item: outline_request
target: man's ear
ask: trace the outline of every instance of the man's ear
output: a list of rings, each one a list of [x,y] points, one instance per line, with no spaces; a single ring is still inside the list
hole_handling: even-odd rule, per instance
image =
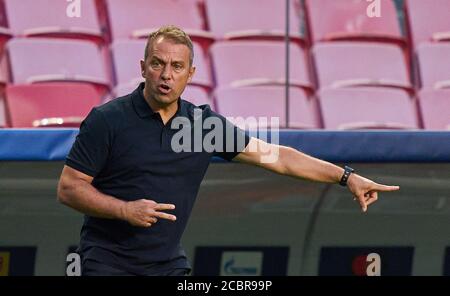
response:
[[[144,60],[140,60],[141,74],[142,77],[145,78],[145,62]]]
[[[195,73],[196,68],[197,67],[193,66],[189,69],[189,72],[188,83],[190,83]]]

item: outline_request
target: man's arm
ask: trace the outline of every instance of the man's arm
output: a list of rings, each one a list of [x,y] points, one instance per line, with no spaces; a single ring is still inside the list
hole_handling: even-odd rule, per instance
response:
[[[319,182],[338,183],[343,175],[344,170],[336,165],[310,156],[289,147],[267,143],[256,138],[251,139],[245,150],[236,156],[234,160],[244,163],[256,165],[280,174]],[[392,191],[399,190],[399,186],[388,186],[376,183],[368,179],[353,173],[348,180],[347,185],[356,200],[360,203],[361,209],[365,212],[368,206],[377,200],[379,191]]]
[[[93,177],[85,174],[68,166],[64,166],[58,185],[57,196],[58,201],[85,214],[96,217],[110,219],[119,219],[124,220],[135,226],[148,227],[157,222],[157,218],[161,218],[176,221],[176,216],[162,212],[162,210],[171,210],[176,207],[172,204],[159,204],[154,201],[143,199],[130,202],[123,201],[112,196],[104,194],[98,191],[92,184]]]

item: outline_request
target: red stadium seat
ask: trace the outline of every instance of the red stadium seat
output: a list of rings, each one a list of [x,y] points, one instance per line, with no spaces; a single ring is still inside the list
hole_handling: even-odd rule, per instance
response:
[[[97,86],[101,93],[109,89],[109,82],[106,73],[105,66],[102,62],[102,57],[97,46],[90,42],[79,40],[68,40],[35,38],[27,39],[14,39],[9,42],[7,47],[13,83],[18,84],[57,81],[65,81],[86,82]]]
[[[337,89],[327,88],[320,91],[319,94],[322,113],[325,128],[342,130],[353,129],[418,129],[417,113],[413,102],[407,92],[399,89],[379,88],[362,88],[353,88]]]
[[[165,24],[172,24],[180,27],[188,33],[192,39],[207,45],[213,41],[213,35],[206,31],[201,12],[197,4],[193,1],[181,0],[167,0],[163,1],[157,0],[135,0],[131,1],[115,0],[106,0],[113,40],[136,38],[147,38],[151,32]]]
[[[437,89],[442,88],[450,88],[450,43],[435,43],[433,44],[423,44],[418,47],[417,52],[417,56],[421,81],[421,86],[424,88],[433,88]]]
[[[253,124],[249,123],[249,128],[259,127],[271,126],[271,117],[278,118],[280,127],[286,127],[286,113],[285,88],[280,86],[257,86],[255,87],[242,87],[220,88],[216,89],[215,94],[216,109],[224,116],[231,117],[240,117],[247,118],[252,117],[256,120]],[[290,88],[289,113],[289,122],[287,127],[294,128],[302,128],[306,129],[319,128],[318,117],[318,112],[314,100],[309,99],[306,94],[301,88]],[[267,123],[257,122],[259,117],[263,117],[267,118]],[[239,125],[239,121],[234,123]]]
[[[424,126],[425,129],[430,130],[450,130],[450,89],[445,90],[422,90],[419,94],[420,101],[419,99]]]
[[[277,39],[284,38],[286,25],[285,14],[285,1],[273,0],[206,0],[205,2],[209,26],[211,30],[217,38],[234,39]],[[290,1],[291,5],[290,14],[290,35],[296,42],[303,42],[304,36],[302,31],[303,21],[303,12],[300,8],[299,1]]]
[[[141,74],[139,62],[144,56],[146,40],[121,40],[113,43],[111,47],[117,82],[118,87],[121,88],[126,84],[131,84],[133,88],[141,81],[143,81]],[[191,83],[193,85],[197,85],[208,89],[212,87],[210,72],[207,59],[201,47],[196,43],[194,43],[194,65],[196,68],[196,72]]]
[[[198,87],[199,86],[188,85],[181,96],[181,98],[192,103],[197,106],[206,104],[210,105],[211,109],[215,111],[215,108],[213,102],[209,97],[208,93],[206,92],[204,88]]]
[[[214,65],[216,82],[218,86],[239,86],[281,84],[285,84],[285,64],[284,60],[285,52],[285,43],[274,41],[229,41],[216,43],[211,47],[210,51]],[[290,50],[290,85],[302,87],[309,89],[313,87],[309,77],[309,72],[305,54],[302,48],[292,43]]]
[[[314,42],[322,41],[345,40],[383,41],[401,43],[405,43],[405,38],[402,36],[395,6],[392,0],[381,0],[380,17],[369,17],[367,12],[370,8],[371,3],[364,0],[306,0],[305,4],[308,16],[310,26],[311,38]]]
[[[131,83],[119,85],[115,87],[113,91],[110,95],[109,98],[106,99],[106,102],[116,98],[124,96],[132,92],[136,89],[140,82],[141,81],[137,81],[133,84]]]
[[[317,77],[320,87],[375,86],[391,87],[409,89],[411,85],[405,58],[400,48],[394,45],[388,44],[361,42],[338,42],[334,43],[322,43],[318,44],[313,47],[313,52]]]
[[[6,87],[6,94],[7,106],[10,119],[10,126],[14,128],[25,127],[77,127],[86,116],[92,108],[100,103],[100,98],[94,87],[90,85],[79,83],[43,83],[32,85],[14,85]]]
[[[431,1],[417,0],[405,0],[405,7],[408,19],[411,37],[415,47],[424,42],[443,41],[450,41],[450,19],[449,15],[450,9],[450,1],[446,0],[435,0]]]
[[[83,0],[80,5],[80,17],[70,14],[77,11],[71,9],[76,3],[58,0],[4,0],[9,26],[15,36],[28,37],[50,37],[57,37],[83,39],[87,39],[99,43],[104,41],[97,13],[95,0]]]

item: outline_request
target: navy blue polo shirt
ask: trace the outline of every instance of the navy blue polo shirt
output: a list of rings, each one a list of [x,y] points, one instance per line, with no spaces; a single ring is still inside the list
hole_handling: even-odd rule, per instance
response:
[[[79,250],[84,260],[89,259],[99,261],[111,266],[125,269],[136,274],[149,274],[176,268],[190,268],[180,242],[202,181],[212,157],[217,156],[230,161],[249,143],[249,136],[242,130],[234,126],[222,116],[212,111],[208,105],[196,106],[180,98],[176,114],[164,125],[159,113],[153,111],[143,97],[144,82],[135,91],[128,95],[113,100],[92,110],[80,126],[80,131],[66,160],[66,165],[93,177],[92,185],[101,192],[125,201],[144,199],[154,200],[158,203],[175,203],[176,209],[168,212],[177,216],[176,222],[161,219],[149,228],[136,227],[123,220],[97,218],[86,215],[82,229]],[[200,118],[204,123],[208,118],[221,121],[223,128],[231,129],[234,143],[231,143],[224,130],[222,139],[214,139],[213,143],[219,144],[222,148],[212,151],[203,147],[194,149],[175,152],[171,145],[174,135],[181,145],[200,137],[194,134],[194,125]],[[190,140],[188,136],[180,141],[179,133],[185,125],[171,126],[176,117],[192,124]],[[205,138],[213,129],[212,125],[207,128],[202,126],[201,140]],[[239,136],[244,139],[243,145],[237,146]]]

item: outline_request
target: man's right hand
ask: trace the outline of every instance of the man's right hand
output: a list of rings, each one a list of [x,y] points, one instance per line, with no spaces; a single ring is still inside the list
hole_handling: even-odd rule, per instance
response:
[[[176,216],[163,212],[161,211],[167,210],[171,210],[175,209],[175,205],[171,204],[159,204],[152,200],[141,199],[135,201],[125,202],[121,208],[121,216],[123,220],[128,221],[131,225],[141,227],[150,227],[157,222],[158,218],[174,221],[176,220]]]

